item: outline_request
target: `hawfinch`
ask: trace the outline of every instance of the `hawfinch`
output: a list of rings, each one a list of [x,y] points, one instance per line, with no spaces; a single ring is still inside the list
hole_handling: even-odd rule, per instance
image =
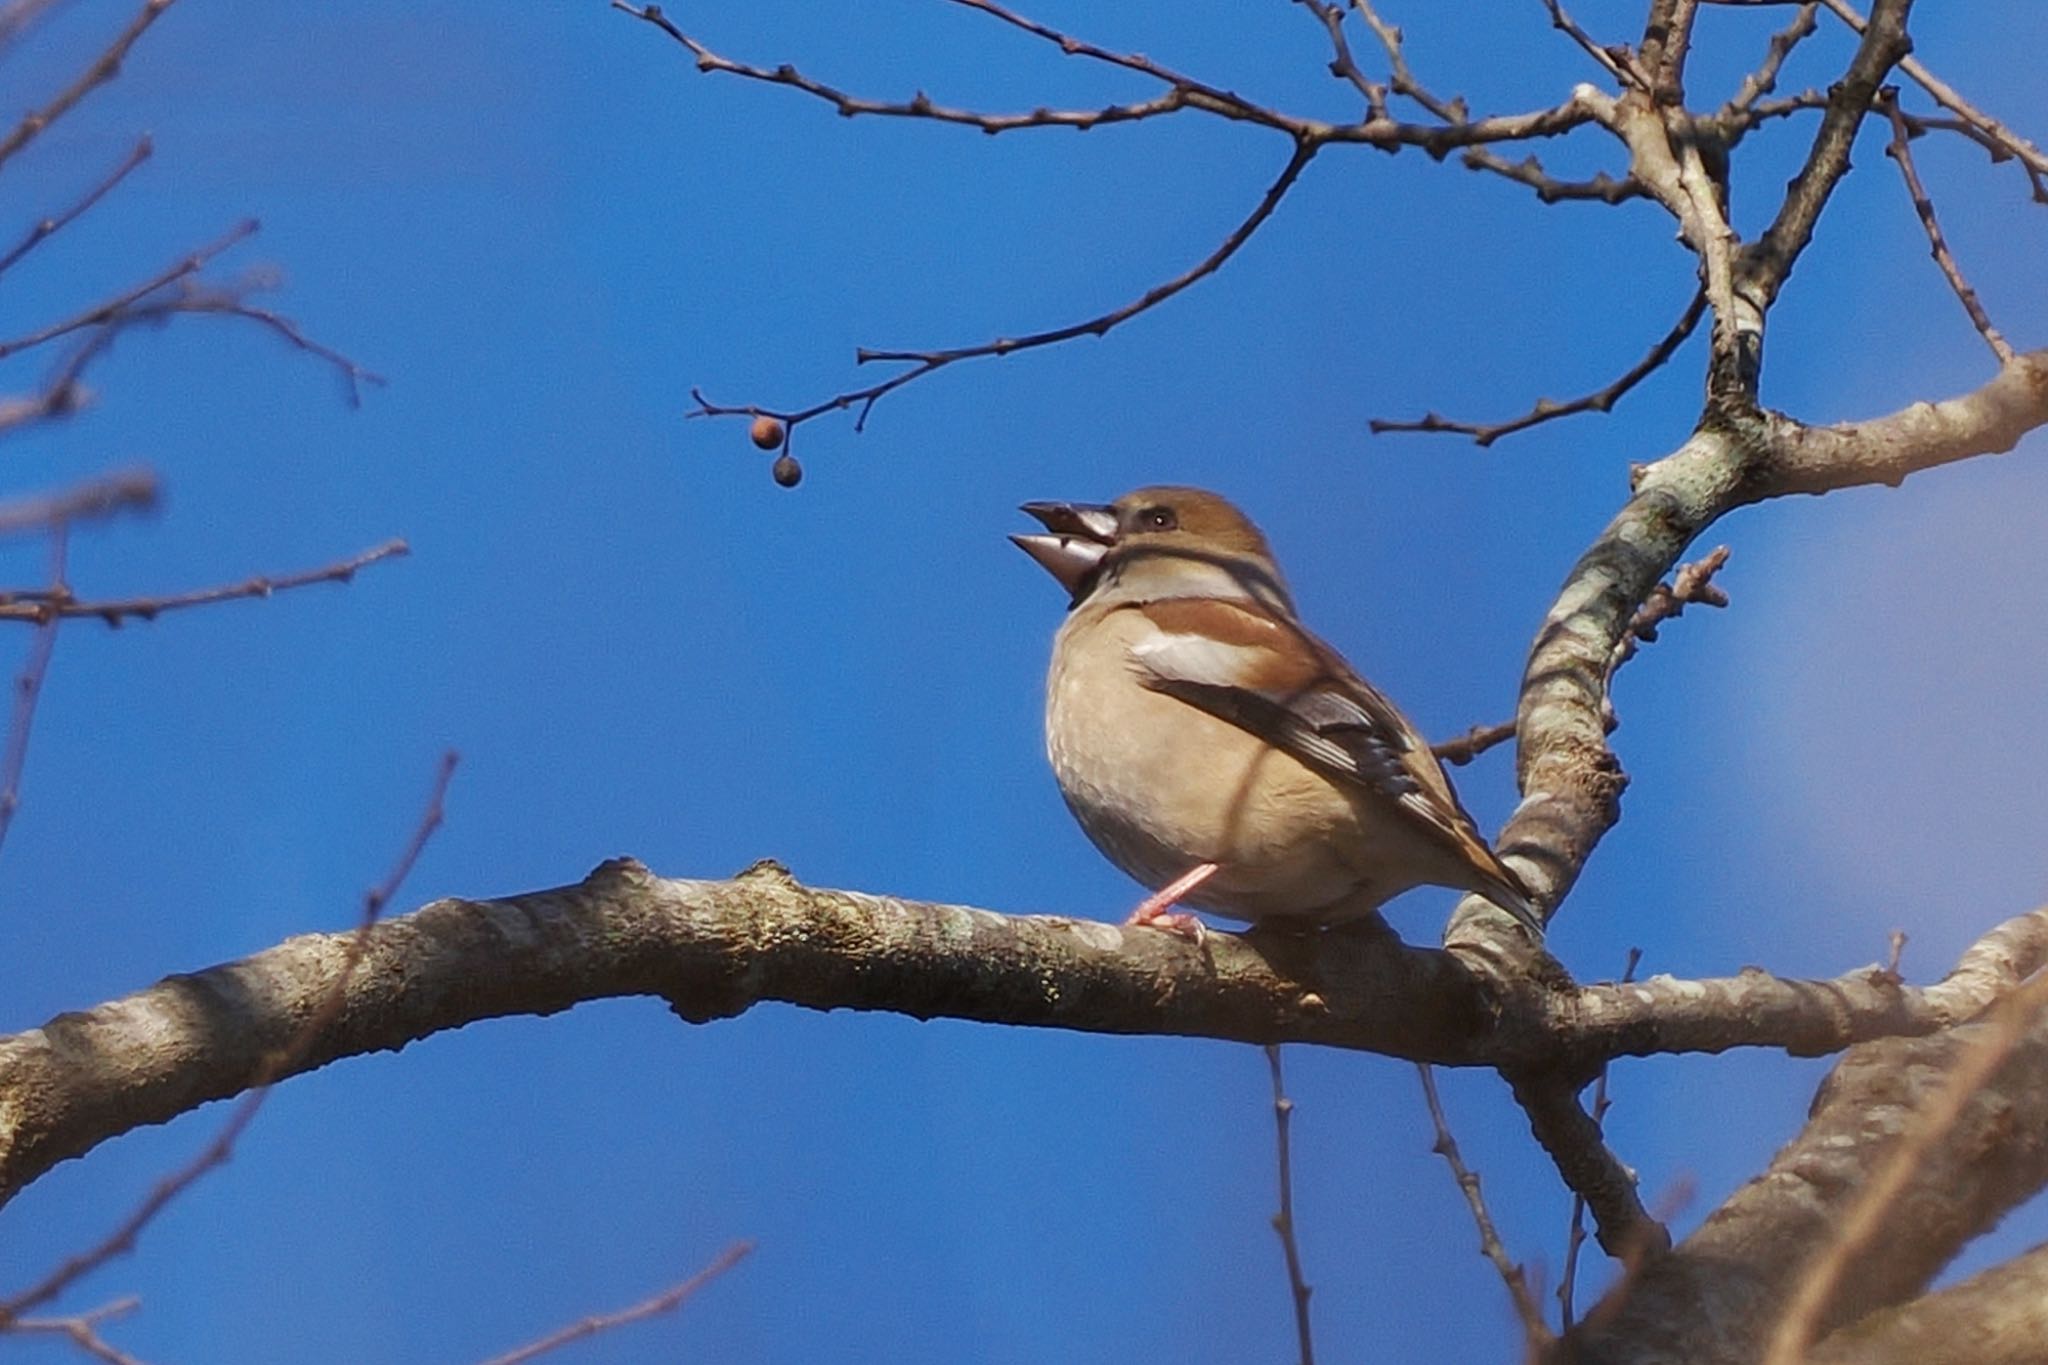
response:
[[[1473,891],[1513,915],[1540,940],[1543,926],[1526,887],[1482,839],[1428,745],[1395,706],[1303,626],[1263,535],[1237,508],[1215,493],[1187,487],[1140,488],[1107,506],[1032,502],[1022,508],[1050,533],[1010,537],[1073,595],[1055,642],[1047,687],[1046,735],[1050,759],[1065,800],[1088,836],[1113,863],[1156,892],[1131,919],[1199,933],[1199,921],[1166,913],[1176,901],[1245,921],[1286,920],[1311,926],[1371,917],[1384,901],[1421,884]]]

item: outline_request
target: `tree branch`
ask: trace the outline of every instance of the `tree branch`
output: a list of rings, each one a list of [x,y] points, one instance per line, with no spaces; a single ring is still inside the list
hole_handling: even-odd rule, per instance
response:
[[[1761,973],[1698,983],[1658,977],[1624,986],[1556,985],[1499,998],[1458,953],[1405,946],[1384,931],[1211,933],[1203,946],[1145,929],[805,888],[766,862],[727,882],[662,880],[631,860],[614,860],[573,886],[479,902],[446,900],[374,926],[353,974],[345,972],[350,935],[304,935],[238,962],[172,978],[129,997],[0,1040],[0,1204],[52,1166],[120,1133],[240,1092],[345,976],[340,1007],[280,1077],[487,1018],[557,1011],[584,1000],[655,995],[691,1023],[732,1016],[764,1001],[1106,1033],[1199,1036],[1254,1043],[1315,1042],[1421,1061],[1518,1069],[1567,1086],[1615,1055],[1762,1046],[1823,1053],[1862,1039],[1941,1029],[1981,1007],[1986,991],[2048,959],[2048,911],[1996,929],[1940,985],[1906,988],[1874,967],[1827,982],[1784,981]]]
[[[147,0],[128,25],[73,82],[46,104],[30,113],[5,137],[0,139],[0,166],[98,87],[116,77],[128,52],[173,0]]]
[[[1529,412],[1499,423],[1485,424],[1446,419],[1433,411],[1416,420],[1371,419],[1367,425],[1374,434],[1405,432],[1469,434],[1478,446],[1487,447],[1500,438],[1561,417],[1589,411],[1608,412],[1616,402],[1649,375],[1664,365],[1696,328],[1705,310],[1706,294],[1699,291],[1670,331],[1635,365],[1607,386],[1575,399],[1560,401],[1540,397]]]
[[[1830,1336],[1805,1356],[1806,1365],[1921,1365],[1940,1360],[1966,1360],[1971,1365],[2037,1365],[2048,1334],[2048,1245],[2043,1245],[1947,1289],[1872,1314]]]
[[[1815,1252],[1833,1243],[1844,1216],[1925,1112],[1935,1106],[1993,1024],[1971,1024],[1928,1037],[1869,1042],[1850,1050],[1819,1089],[1809,1123],[1762,1174],[1734,1194],[1676,1250],[1646,1266],[1612,1314],[1597,1311],[1568,1345],[1567,1358],[1591,1365],[1753,1365]],[[1864,1250],[1852,1258],[1819,1325],[1823,1331],[1909,1299],[1960,1249],[2048,1180],[2048,1028],[2037,1018],[1987,1087],[1975,1089],[1939,1141],[1917,1160]]]

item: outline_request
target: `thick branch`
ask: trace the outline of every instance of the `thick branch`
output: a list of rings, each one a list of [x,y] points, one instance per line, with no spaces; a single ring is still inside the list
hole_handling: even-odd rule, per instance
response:
[[[1968,1361],[1972,1365],[2035,1365],[2041,1359],[2043,1342],[2048,1340],[2048,1245],[2041,1246],[1950,1288],[1871,1315],[1827,1338],[1804,1357],[1808,1365],[1924,1365],[1932,1361]]]
[[[375,926],[331,1022],[296,1055],[294,1072],[488,1018],[558,1011],[585,1000],[653,994],[694,1023],[733,1015],[763,1001],[1123,1034],[1175,1034],[1260,1043],[1315,1042],[1452,1065],[1486,1065],[1587,1077],[1608,1057],[1629,1052],[1763,1045],[1822,1051],[1861,1039],[1942,1028],[1980,1007],[1986,993],[2048,958],[2048,912],[2022,918],[1993,933],[1941,985],[1915,990],[1867,971],[1825,983],[1780,981],[1757,972],[1717,982],[1650,981],[1491,998],[1458,954],[1405,946],[1383,932],[1211,934],[1202,947],[1156,931],[804,888],[770,863],[727,882],[663,881],[632,861],[613,861],[576,886],[482,902],[447,900]],[[345,970],[351,935],[306,935],[244,960],[168,980],[134,995],[0,1041],[0,1200],[107,1138],[240,1092],[266,1059],[294,1041]]]
[[[1592,1315],[1574,1360],[1642,1365],[1734,1365],[1755,1361],[1815,1250],[1831,1243],[1843,1214],[1924,1110],[1939,1102],[1957,1062],[1968,1054],[1986,1025],[1971,1025],[1925,1039],[1893,1039],[1861,1045],[1849,1053],[1819,1090],[1809,1124],[1761,1175],[1735,1194],[1674,1252],[1646,1267],[1611,1315]],[[1957,1251],[2048,1180],[2048,1028],[2037,1021],[1989,1086],[1977,1092],[1952,1128],[1917,1165],[1902,1192],[1887,1206],[1879,1232],[1850,1265],[1821,1325],[1839,1325],[1914,1296]]]

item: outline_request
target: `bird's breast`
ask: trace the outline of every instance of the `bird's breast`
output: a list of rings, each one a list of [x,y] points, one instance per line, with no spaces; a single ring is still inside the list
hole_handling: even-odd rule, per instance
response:
[[[1129,653],[1152,629],[1137,612],[1072,616],[1056,642],[1047,693],[1047,746],[1057,781],[1077,820],[1104,854],[1138,881],[1155,888],[1206,861],[1221,869],[1188,903],[1241,918],[1303,913],[1370,889],[1374,834],[1360,825],[1355,804],[1321,775],[1238,727],[1140,683]]]

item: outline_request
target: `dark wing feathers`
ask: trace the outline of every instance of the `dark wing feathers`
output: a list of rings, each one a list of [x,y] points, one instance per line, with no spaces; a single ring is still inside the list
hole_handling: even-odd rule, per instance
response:
[[[1541,932],[1527,889],[1484,842],[1429,747],[1390,701],[1355,673],[1337,652],[1299,627],[1246,607],[1218,599],[1167,599],[1139,606],[1158,633],[1132,650],[1132,663],[1146,686],[1194,706],[1262,738],[1336,780],[1352,783],[1394,803],[1456,852],[1489,885],[1488,897]]]

